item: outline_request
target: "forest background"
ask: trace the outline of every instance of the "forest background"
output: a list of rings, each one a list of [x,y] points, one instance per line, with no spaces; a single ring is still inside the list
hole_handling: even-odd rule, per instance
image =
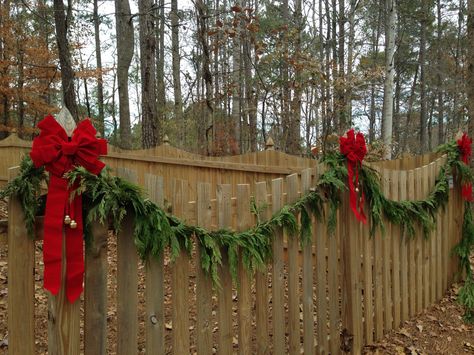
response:
[[[293,154],[309,154],[313,145],[320,151],[349,127],[355,127],[366,133],[368,142],[386,159],[405,153],[424,153],[466,129],[474,135],[474,0],[234,0],[117,0],[113,1],[55,0],[3,0],[0,4],[0,139],[15,129],[23,139],[31,139],[36,133],[35,125],[45,114],[57,112],[62,105],[68,107],[75,119],[90,116],[103,136],[122,148],[149,148],[160,144],[166,134],[174,146],[206,155],[227,155],[261,150],[270,136],[278,149]]]

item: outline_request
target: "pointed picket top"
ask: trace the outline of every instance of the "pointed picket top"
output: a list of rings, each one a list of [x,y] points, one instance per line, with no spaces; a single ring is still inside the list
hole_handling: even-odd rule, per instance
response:
[[[274,142],[272,138],[270,137],[269,137],[266,142],[265,146],[265,150],[274,150]]]
[[[63,127],[69,137],[73,135],[72,134],[75,128],[76,128],[76,124],[70,112],[67,108],[66,106],[63,106],[59,113],[57,114],[55,118],[58,123]]]

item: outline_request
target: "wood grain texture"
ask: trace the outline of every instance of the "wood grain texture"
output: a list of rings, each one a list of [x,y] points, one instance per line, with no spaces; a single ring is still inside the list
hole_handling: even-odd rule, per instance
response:
[[[402,243],[400,227],[398,225],[392,224],[391,229],[391,238],[390,236],[392,255],[392,293],[391,297],[393,306],[392,305],[393,314],[392,312],[393,328],[397,329],[401,323],[401,304],[400,281],[400,252],[402,247]],[[390,198],[398,202],[399,198],[399,171],[393,170],[389,170],[389,177],[391,182],[390,189]]]
[[[363,243],[363,275],[364,281],[363,285],[364,291],[364,331],[366,344],[372,344],[374,340],[374,308],[373,301],[374,297],[373,294],[374,290],[373,285],[373,240],[366,235],[363,235],[362,241]]]
[[[349,196],[346,192],[343,197],[343,201],[340,212],[341,238],[341,273],[342,279],[341,283],[342,299],[341,309],[342,313],[342,325],[341,346],[352,354],[359,354],[362,348],[362,325],[360,321],[362,319],[361,312],[361,295],[358,270],[360,266],[359,259],[360,254],[358,241],[359,235],[359,221],[356,219],[349,206]],[[347,333],[347,338],[343,336]]]
[[[382,252],[383,264],[383,299],[384,321],[384,334],[393,328],[392,320],[393,322],[392,315],[392,277],[391,271],[392,267],[391,263],[392,261],[392,252],[391,248],[392,240],[394,237],[391,231],[392,225],[386,219],[386,229],[385,233],[382,237],[382,244],[383,248]],[[382,191],[385,196],[390,196],[390,188],[391,182],[389,170],[383,169],[381,173],[382,181]]]
[[[298,235],[288,235],[288,307],[289,344],[289,354],[300,354],[300,329],[299,325],[300,315],[299,278],[298,254],[299,246]],[[297,174],[293,174],[286,177],[287,189],[287,203],[290,204],[294,202],[298,199],[299,183]]]
[[[270,354],[269,329],[268,321],[269,319],[269,310],[268,306],[269,302],[268,281],[267,277],[268,273],[267,267],[264,270],[256,272],[255,282],[256,284],[256,328],[257,354]],[[266,182],[258,182],[255,186],[255,201],[258,208],[265,206],[267,206],[261,210],[259,217],[260,221],[265,221],[270,217],[267,198],[267,190]]]
[[[138,311],[137,312],[138,302],[138,257],[133,237],[134,225],[134,217],[131,211],[128,211],[123,221],[122,227],[117,236],[117,346],[116,351],[118,355],[132,355],[137,353]],[[119,176],[131,182],[136,183],[137,177],[136,172],[126,169],[119,169],[117,172]]]
[[[218,325],[218,346],[217,350],[219,354],[229,355],[233,353],[232,310],[232,282],[227,253],[223,253],[222,267],[219,268],[219,276],[222,287],[218,291],[218,308],[217,312],[219,324]],[[223,185],[218,185],[216,194],[217,198],[218,216],[218,227],[222,229],[232,227],[232,206],[231,199],[232,187],[228,184]]]
[[[107,247],[108,227],[103,225],[96,221],[92,226],[92,240],[86,251],[85,260],[85,264],[84,319],[84,355],[105,355],[107,347],[107,278],[108,272]]]
[[[196,281],[197,283],[196,291],[197,313],[197,350],[198,354],[212,354],[212,282],[210,278],[201,267],[198,266],[196,271],[197,275]],[[209,228],[211,224],[210,187],[210,183],[198,183],[197,188],[197,217],[198,225],[202,227]],[[201,249],[199,246],[197,260],[201,260]]]
[[[252,311],[251,288],[251,281],[248,273],[243,264],[241,256],[239,257],[238,274],[239,281],[238,298],[238,313],[239,335],[238,339],[239,343],[239,348],[238,353],[241,355],[253,354],[256,352],[252,348]],[[241,231],[249,228],[252,223],[252,217],[250,211],[250,186],[246,184],[239,184],[237,187],[237,215],[239,216],[237,225],[237,229]]]
[[[409,316],[415,315],[417,311],[416,304],[417,291],[416,288],[416,277],[417,273],[416,268],[416,239],[410,238],[407,243],[408,245],[408,265],[411,265],[408,269],[408,277],[409,305]],[[407,173],[407,200],[415,200],[415,179],[414,170],[409,170]]]
[[[164,322],[164,275],[163,254],[158,257],[149,257],[145,265],[145,300],[146,304],[145,309],[146,314],[145,323],[146,351],[150,354],[165,355]],[[163,177],[149,174],[145,174],[145,188],[151,201],[163,209],[164,206],[164,194]]]
[[[424,273],[423,260],[423,244],[424,246],[422,231],[420,226],[415,226],[416,234],[414,242],[415,246],[415,263],[416,281],[415,285],[416,293],[416,313],[420,313],[423,308],[423,277]],[[422,172],[421,168],[414,169],[415,191],[415,200],[418,200],[422,198],[423,188],[422,183]]]
[[[28,236],[24,220],[24,213],[20,202],[17,197],[13,196],[8,200],[8,209],[9,213],[8,224],[8,296],[9,300],[8,305],[8,338],[9,342],[8,346],[9,354],[16,355],[35,355],[34,314],[34,271],[35,265],[34,240]],[[8,179],[12,180],[18,175],[19,169],[18,167],[8,169]]]
[[[339,252],[341,237],[340,224],[338,224],[336,232],[332,234],[327,233],[328,245],[327,260],[328,258],[328,271],[327,275],[328,279],[328,291],[329,327],[329,339],[330,353],[338,353],[340,350],[340,324],[341,320],[340,301],[340,282],[339,278],[342,271],[340,263]],[[341,217],[338,211],[338,220],[339,222]]]
[[[313,298],[313,245],[315,237],[315,230],[312,228],[312,234],[309,243],[303,246],[303,305],[303,353],[310,354],[314,353],[314,321]],[[302,171],[301,178],[301,190],[303,196],[310,192],[311,185],[312,169],[306,169]]]
[[[172,324],[173,326],[172,339],[173,354],[184,354],[190,352],[189,316],[189,278],[190,258],[186,251],[182,251],[175,261],[172,271]],[[173,209],[173,214],[184,219],[187,205],[188,207],[188,183],[183,180],[174,180],[173,185],[173,193],[171,202]]]
[[[285,354],[285,325],[284,292],[284,280],[283,241],[283,232],[280,228],[275,231],[273,242],[272,281],[272,301],[273,335],[273,344],[274,354]],[[275,213],[279,211],[283,206],[283,179],[279,178],[272,181],[272,212]]]
[[[400,282],[401,304],[401,313],[400,318],[401,322],[407,320],[409,316],[409,299],[408,266],[408,241],[406,235],[400,234]],[[400,171],[397,173],[399,181],[399,200],[402,201],[407,199],[407,175],[406,171]]]

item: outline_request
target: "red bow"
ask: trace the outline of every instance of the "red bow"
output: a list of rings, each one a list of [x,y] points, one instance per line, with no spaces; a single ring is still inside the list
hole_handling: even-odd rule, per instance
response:
[[[340,152],[346,157],[348,165],[348,180],[350,195],[350,206],[354,214],[359,221],[366,223],[367,221],[366,217],[363,211],[363,206],[365,198],[364,192],[361,191],[359,202],[359,207],[357,207],[357,192],[359,188],[359,168],[367,152],[365,140],[363,134],[358,132],[356,136],[353,128],[347,132],[346,135],[340,137]],[[355,172],[355,184],[357,187],[356,189],[354,185],[354,170]]]
[[[472,139],[468,137],[468,136],[465,132],[461,139],[457,139],[458,148],[460,152],[461,160],[467,165],[469,165],[469,160],[472,154],[472,150],[471,147],[472,143]],[[471,202],[474,200],[472,192],[472,183],[467,183],[462,186],[462,195],[465,200]]]
[[[107,154],[107,147],[106,140],[95,138],[96,131],[89,119],[80,122],[74,132],[70,140],[64,129],[52,116],[50,114],[37,124],[42,133],[34,139],[30,156],[36,168],[44,165],[50,176],[44,222],[44,243],[43,247],[44,263],[44,287],[54,295],[58,293],[61,285],[61,271],[63,228],[65,228],[66,239],[66,294],[68,299],[72,304],[80,295],[83,288],[84,259],[83,252],[82,197],[79,195],[69,202],[69,193],[77,186],[69,187],[68,182],[64,175],[76,166],[82,166],[92,173],[98,175],[103,168],[105,164],[98,160],[99,155]],[[63,226],[69,222],[69,226]]]

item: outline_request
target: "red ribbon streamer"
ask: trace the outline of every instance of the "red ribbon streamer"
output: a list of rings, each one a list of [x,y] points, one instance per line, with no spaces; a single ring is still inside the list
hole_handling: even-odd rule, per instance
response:
[[[468,137],[468,136],[465,132],[461,138],[462,139],[458,139],[457,142],[458,148],[460,152],[461,160],[467,165],[469,165],[469,160],[472,154],[472,149],[471,147],[472,143],[472,139]],[[472,187],[472,183],[467,183],[462,185],[462,196],[465,200],[470,202],[474,201]]]
[[[356,218],[365,224],[367,223],[367,219],[364,213],[363,208],[365,197],[363,190],[361,192],[357,207],[357,192],[355,186],[360,186],[359,185],[359,168],[367,152],[365,140],[363,134],[359,132],[355,134],[354,129],[348,130],[345,136],[341,136],[339,141],[340,145],[340,152],[346,157],[348,165],[348,180],[350,196],[350,206]],[[354,184],[354,171],[355,173],[355,185]]]
[[[82,166],[92,173],[98,175],[103,168],[105,164],[98,160],[99,155],[105,155],[107,151],[107,144],[105,139],[99,139],[95,137],[96,131],[89,119],[79,122],[70,140],[63,127],[50,114],[37,124],[41,131],[39,136],[34,139],[30,157],[37,168],[44,165],[50,176],[44,222],[44,243],[43,247],[44,263],[44,287],[54,295],[59,292],[61,281],[62,246],[65,210],[69,207],[72,218],[77,222],[77,228],[65,227],[66,271],[66,296],[72,304],[80,295],[83,289],[84,260],[83,249],[82,197],[78,194],[72,201],[68,201],[71,190],[68,186],[68,182],[63,175],[77,166]]]

